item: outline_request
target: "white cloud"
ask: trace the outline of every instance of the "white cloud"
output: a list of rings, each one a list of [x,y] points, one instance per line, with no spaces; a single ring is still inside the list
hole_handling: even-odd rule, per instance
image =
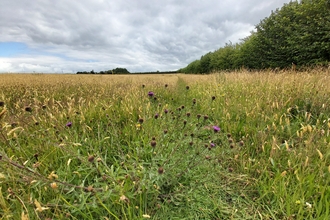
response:
[[[248,35],[259,21],[270,14],[270,11],[282,6],[287,0],[239,0],[235,1],[227,0],[222,1],[212,0],[205,1],[199,0],[194,1],[184,0],[180,1],[168,0],[151,2],[146,0],[113,0],[109,1],[95,0],[74,0],[70,1],[62,0],[53,1],[47,0],[36,0],[32,1],[18,0],[1,0],[0,5],[0,42],[20,42],[26,44],[28,49],[23,53],[8,57],[0,57],[0,72],[59,72],[66,71],[70,72],[95,70],[96,71],[106,70],[122,66],[132,72],[139,71],[174,70],[185,66],[207,52],[216,50],[230,41],[234,43]]]

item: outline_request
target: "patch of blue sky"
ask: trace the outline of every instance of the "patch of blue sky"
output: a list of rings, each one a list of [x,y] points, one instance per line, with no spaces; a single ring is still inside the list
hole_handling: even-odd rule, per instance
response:
[[[21,55],[35,55],[48,56],[52,56],[60,58],[64,60],[71,61],[80,61],[92,63],[94,62],[98,62],[98,60],[90,59],[86,60],[86,59],[75,58],[66,56],[66,55],[59,53],[55,53],[47,51],[47,49],[43,50],[39,48],[40,49],[34,49],[29,47],[25,44],[20,42],[0,42],[0,57],[13,57]]]
[[[26,44],[18,42],[0,42],[0,56],[3,57],[12,57],[21,54],[27,53],[29,49],[28,48]]]

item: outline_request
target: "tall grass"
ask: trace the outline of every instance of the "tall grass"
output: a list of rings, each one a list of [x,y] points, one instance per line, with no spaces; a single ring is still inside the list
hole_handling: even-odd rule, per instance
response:
[[[98,76],[78,75],[2,75],[0,85],[0,216],[4,219],[159,219],[327,219],[330,214],[330,168],[329,149],[330,133],[329,78],[328,73],[318,70],[311,70],[304,72],[246,72],[217,73],[205,76],[199,75]]]

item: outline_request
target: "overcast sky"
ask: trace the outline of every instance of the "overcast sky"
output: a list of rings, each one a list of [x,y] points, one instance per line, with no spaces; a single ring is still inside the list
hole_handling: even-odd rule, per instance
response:
[[[0,0],[0,72],[17,72],[74,73],[78,71],[97,71],[113,69],[117,67],[127,68],[130,72],[176,70],[185,66],[209,51],[213,51],[223,46],[230,41],[234,43],[247,36],[261,20],[270,15],[271,11],[281,7],[291,0],[153,0],[21,0]]]

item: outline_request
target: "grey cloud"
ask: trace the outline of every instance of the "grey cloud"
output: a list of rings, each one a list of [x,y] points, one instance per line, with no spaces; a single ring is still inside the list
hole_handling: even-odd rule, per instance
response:
[[[49,59],[55,63],[45,62],[37,68],[54,70],[56,66],[72,71],[93,69],[97,71],[121,66],[133,71],[174,70],[185,66],[192,61],[209,51],[214,51],[229,41],[236,42],[241,38],[246,37],[253,28],[260,20],[269,15],[271,10],[274,10],[290,0],[239,0],[235,1],[227,0],[221,1],[211,0],[207,1],[201,0],[192,1],[188,0],[177,1],[171,0],[152,2],[148,0],[115,0],[109,1],[95,0],[73,1],[61,0],[54,1],[46,0],[36,0],[32,1],[18,0],[1,0],[0,5],[0,42],[16,41],[26,43],[31,49],[44,52],[47,56],[56,55],[57,59]],[[18,59],[9,61],[12,67],[20,65],[23,61],[35,65],[38,61],[26,60],[23,55],[22,60]],[[23,65],[25,70],[33,67],[27,65]]]

